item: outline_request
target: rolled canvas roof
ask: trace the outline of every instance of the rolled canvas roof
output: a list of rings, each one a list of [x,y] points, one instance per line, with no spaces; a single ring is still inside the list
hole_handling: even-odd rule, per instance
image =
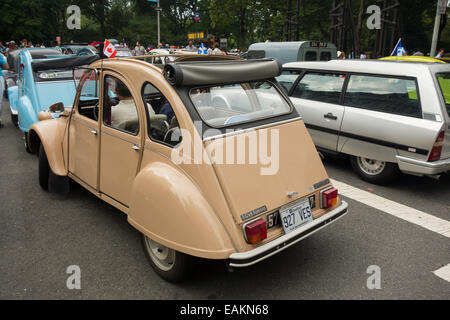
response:
[[[53,58],[41,60],[32,61],[32,67],[35,72],[43,70],[62,69],[70,69],[78,66],[87,65],[101,58],[97,55],[91,55],[89,56],[72,56],[57,58]]]
[[[234,83],[256,81],[272,78],[281,75],[282,66],[276,59],[260,59],[258,60],[223,60],[213,61],[191,62],[175,62],[168,64],[164,67],[164,74],[167,80],[174,86],[191,86],[217,84],[229,84]]]

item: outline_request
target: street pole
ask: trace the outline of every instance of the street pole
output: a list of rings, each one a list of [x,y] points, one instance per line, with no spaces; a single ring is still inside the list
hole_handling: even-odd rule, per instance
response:
[[[157,2],[157,9],[156,7],[157,13],[157,30],[158,42],[157,46],[161,43],[160,38],[160,10],[161,12],[160,4],[159,0]]]
[[[440,24],[441,20],[442,10],[444,10],[444,15],[446,7],[441,8],[442,4],[442,0],[438,0],[436,14],[435,22],[432,40],[431,48],[430,53],[430,57],[435,57],[436,53],[438,39]]]

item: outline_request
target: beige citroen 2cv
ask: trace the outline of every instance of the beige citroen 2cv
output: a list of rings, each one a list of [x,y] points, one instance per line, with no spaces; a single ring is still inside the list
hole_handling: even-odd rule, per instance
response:
[[[65,109],[57,106],[51,109],[58,115],[41,115],[40,119],[53,118],[33,124],[28,137],[30,148],[39,155],[39,182],[42,188],[51,191],[68,191],[70,178],[127,215],[129,223],[142,233],[143,247],[154,270],[167,281],[179,281],[189,274],[196,257],[224,260],[230,268],[250,266],[276,254],[335,221],[347,213],[347,204],[339,198],[337,189],[332,186],[312,141],[301,118],[275,79],[281,72],[281,66],[275,59],[247,60],[184,61],[170,63],[162,70],[146,62],[131,58],[96,60],[87,68],[73,70],[77,91],[73,106]]]

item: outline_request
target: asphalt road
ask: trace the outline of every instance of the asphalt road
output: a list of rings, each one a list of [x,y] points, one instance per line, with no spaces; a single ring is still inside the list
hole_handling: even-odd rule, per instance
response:
[[[441,235],[348,198],[349,214],[335,223],[279,254],[251,267],[228,272],[222,262],[201,260],[191,280],[176,285],[165,282],[153,272],[144,255],[138,231],[129,225],[124,214],[100,200],[81,187],[73,183],[70,193],[63,195],[44,192],[38,185],[37,158],[25,152],[21,132],[11,124],[8,104],[4,99],[3,121],[5,125],[0,131],[0,299],[450,299],[450,283],[435,275],[434,271],[450,263],[450,238]],[[403,175],[393,186],[383,187],[371,185],[358,179],[347,162],[327,159],[324,163],[331,178],[422,211],[450,222],[450,175],[443,176],[440,181]],[[81,290],[70,290],[66,288],[67,268],[71,265],[78,265],[81,270]],[[381,288],[369,290],[367,286],[367,268],[372,265],[379,266],[381,273]]]

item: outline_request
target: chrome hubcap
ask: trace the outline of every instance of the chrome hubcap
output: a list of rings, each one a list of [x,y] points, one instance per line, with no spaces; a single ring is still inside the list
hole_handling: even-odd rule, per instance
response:
[[[365,173],[369,175],[377,175],[381,173],[384,169],[386,165],[386,162],[372,159],[358,157],[357,160],[358,165],[361,170]]]
[[[146,248],[152,260],[158,268],[164,271],[168,271],[171,270],[175,262],[175,250],[168,248],[163,245],[156,242],[147,237],[145,237]]]

